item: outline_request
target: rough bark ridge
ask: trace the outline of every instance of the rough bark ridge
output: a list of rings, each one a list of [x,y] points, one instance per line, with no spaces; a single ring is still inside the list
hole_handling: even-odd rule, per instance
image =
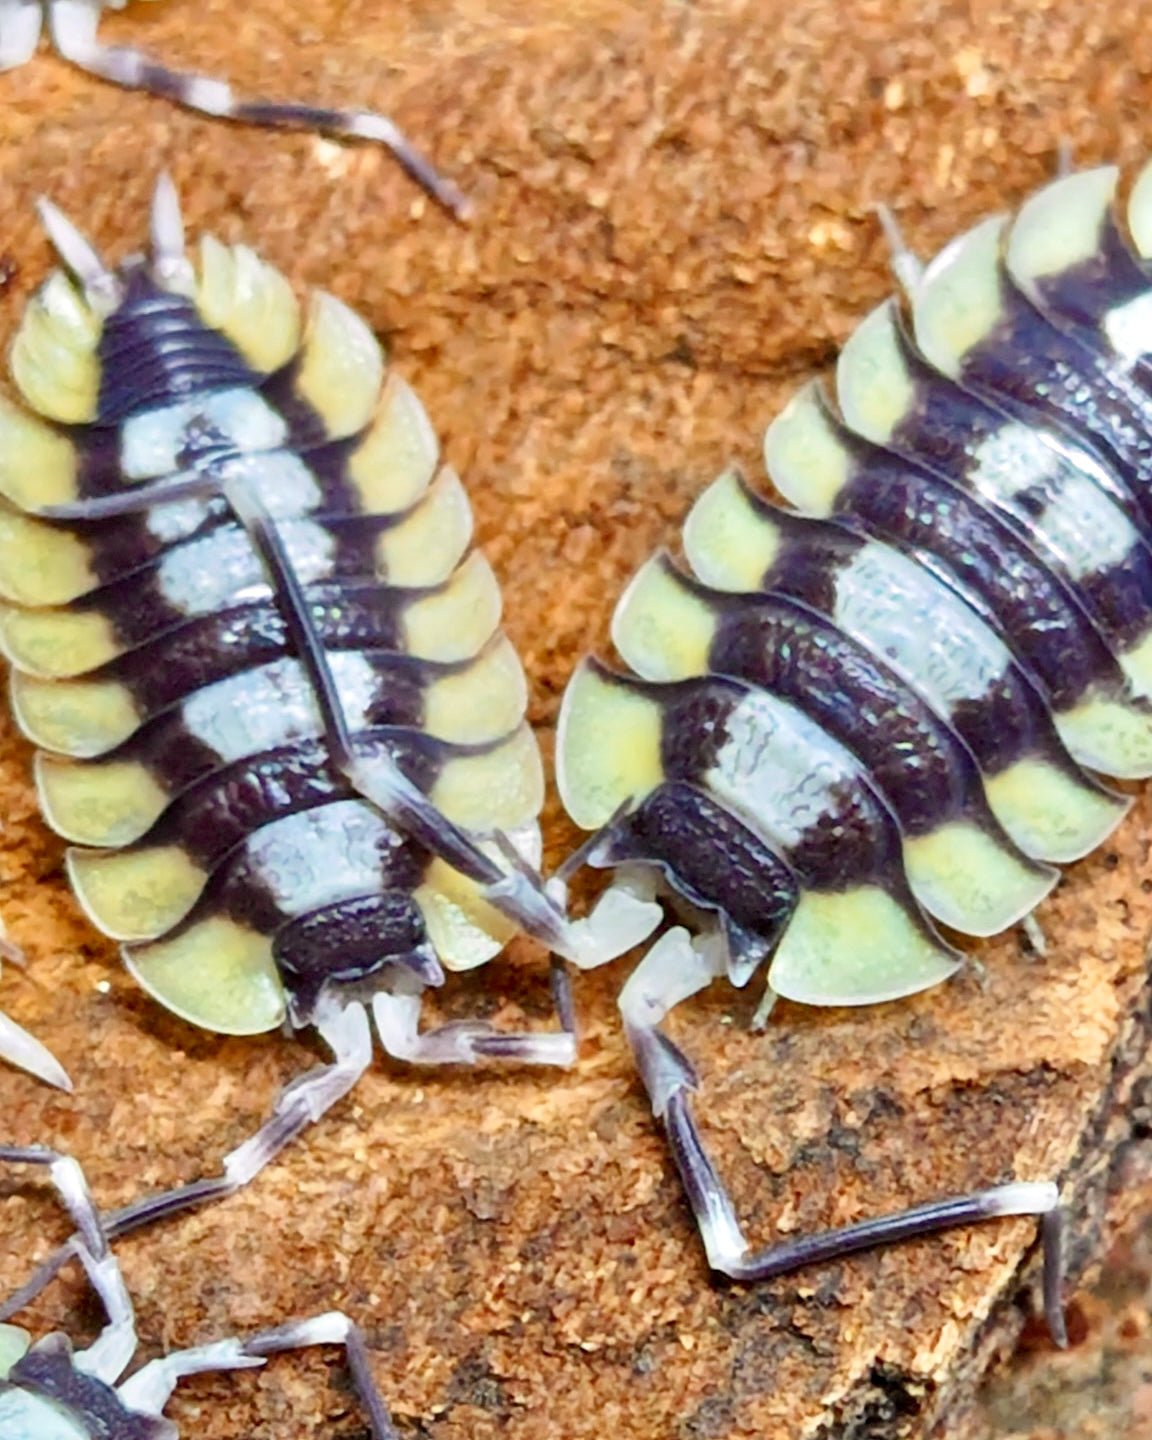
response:
[[[387,333],[469,486],[546,732],[576,653],[606,644],[607,615],[626,576],[674,531],[695,492],[732,458],[756,475],[765,421],[890,287],[870,203],[887,199],[923,252],[1044,180],[1064,139],[1080,163],[1139,160],[1152,96],[1152,33],[1139,0],[1117,0],[1104,23],[1082,4],[780,3],[568,3],[174,0],[112,17],[106,34],[234,81],[238,91],[387,107],[476,199],[477,220],[465,231],[428,207],[381,152],[225,127],[79,77],[48,55],[0,80],[1,251],[16,270],[0,300],[3,335],[49,263],[31,201],[48,192],[113,255],[139,246],[155,170],[172,168],[191,228],[253,243],[298,282],[328,285]],[[121,1246],[147,1352],[342,1304],[367,1326],[378,1375],[406,1433],[446,1440],[626,1434],[638,1440],[926,1436],[936,1424],[955,1434],[979,1375],[1014,1336],[1035,1227],[1015,1222],[833,1266],[754,1291],[713,1287],[612,1018],[621,966],[579,984],[584,1059],[574,1075],[409,1074],[380,1065],[338,1111],[243,1195]],[[1147,1162],[1148,797],[1141,798],[1113,845],[1074,869],[1040,916],[1051,950],[1038,960],[1012,935],[979,949],[981,965],[938,993],[864,1014],[780,1011],[763,1038],[743,1028],[754,998],[721,994],[689,1007],[674,1029],[704,1072],[701,1112],[755,1236],[823,1225],[1011,1175],[1068,1177],[1078,1270],[1089,1264]],[[208,1170],[266,1114],[277,1086],[310,1062],[299,1045],[212,1039],[165,1017],[134,986],[67,897],[58,844],[35,817],[25,748],[4,724],[0,907],[30,958],[27,975],[6,971],[3,1002],[67,1062],[79,1086],[73,1100],[2,1073],[7,1134],[74,1150],[104,1205]],[[261,1375],[190,1383],[172,1412],[200,1440],[364,1434],[341,1376],[318,1358],[291,1358]],[[449,1007],[543,1018],[547,991],[539,957],[526,948],[453,989]],[[46,1196],[3,1179],[0,1289],[14,1283],[64,1229]],[[32,1319],[79,1324],[73,1282],[59,1286]],[[553,857],[574,839],[555,812],[548,823]]]

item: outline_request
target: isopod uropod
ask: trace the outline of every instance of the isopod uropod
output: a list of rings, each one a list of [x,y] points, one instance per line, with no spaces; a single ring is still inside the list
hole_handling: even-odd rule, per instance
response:
[[[337,1345],[344,1348],[356,1392],[368,1417],[372,1440],[397,1440],[388,1410],[373,1381],[362,1333],[346,1315],[333,1311],[246,1337],[220,1340],[150,1361],[125,1380],[121,1379],[137,1348],[134,1309],[116,1258],[108,1247],[106,1231],[77,1161],[44,1148],[0,1147],[0,1162],[45,1166],[78,1229],[72,1245],[105,1312],[106,1325],[93,1345],[76,1351],[64,1333],[52,1333],[33,1343],[29,1334],[18,1326],[0,1325],[0,1433],[8,1440],[178,1440],[179,1430],[162,1414],[178,1381],[191,1375],[263,1366],[273,1354],[314,1345]]]
[[[630,673],[585,661],[563,699],[557,759],[560,793],[575,822],[595,833],[581,853],[635,897],[651,896],[658,882],[691,918],[656,942],[619,1000],[639,1069],[667,1133],[712,1266],[737,1278],[758,1279],[876,1243],[1011,1213],[1045,1215],[1047,1317],[1060,1336],[1060,1213],[1055,1185],[1016,1183],[752,1253],[690,1112],[693,1068],[659,1027],[671,1007],[721,976],[740,987],[765,971],[768,991],[806,1004],[862,1005],[909,995],[948,978],[961,958],[938,927],[988,936],[1026,917],[1056,882],[1055,865],[1086,855],[1116,827],[1129,802],[1097,777],[1140,778],[1152,773],[1152,169],[1148,166],[1129,195],[1126,232],[1112,209],[1118,172],[1107,168],[1063,177],[1028,200],[1014,220],[991,219],[952,243],[924,270],[900,247],[894,265],[909,294],[872,312],[844,346],[836,373],[836,404],[815,384],[801,392],[767,430],[768,474],[793,510],[757,495],[733,472],[723,476],[696,501],[682,532],[686,565],[660,554],[637,574],[616,608],[611,636]]]
[[[467,199],[452,182],[441,176],[390,118],[370,111],[326,108],[291,102],[245,101],[237,99],[227,81],[174,71],[158,63],[134,48],[103,45],[97,34],[102,11],[124,9],[129,0],[0,0],[0,71],[17,68],[34,56],[45,22],[54,51],[80,69],[122,87],[143,90],[209,116],[269,128],[307,130],[379,143],[389,149],[403,169],[444,208],[460,219],[466,219],[472,209]]]
[[[71,223],[47,203],[42,215],[70,273],[55,272],[31,303],[12,346],[12,376],[28,406],[0,403],[0,649],[12,665],[11,702],[20,728],[37,745],[36,784],[47,821],[74,845],[66,859],[74,891],[94,924],[121,943],[128,968],[147,991],[182,1018],[222,1034],[315,1026],[334,1058],[285,1090],[269,1123],[225,1159],[224,1173],[110,1218],[112,1231],[246,1183],[279,1149],[348,1091],[372,1060],[370,1013],[385,1051],[413,1063],[472,1062],[487,1057],[566,1066],[576,1056],[569,1007],[560,993],[561,1033],[500,1034],[485,1022],[459,1022],[419,1033],[422,994],[452,971],[484,965],[520,927],[560,954],[587,962],[628,948],[650,933],[660,909],[617,895],[576,923],[538,874],[542,773],[518,657],[500,633],[500,594],[490,566],[472,551],[470,506],[413,391],[387,368],[368,325],[329,294],[315,294],[306,324],[287,280],[248,249],[203,239],[197,267],[186,255],[176,192],[162,179],[153,208],[151,254],[110,271]]]

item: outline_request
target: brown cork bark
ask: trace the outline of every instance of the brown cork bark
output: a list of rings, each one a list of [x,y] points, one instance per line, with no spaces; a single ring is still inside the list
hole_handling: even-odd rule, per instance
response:
[[[31,202],[50,193],[115,257],[140,245],[156,169],[173,170],[191,227],[254,243],[300,285],[323,284],[362,310],[421,393],[476,503],[480,536],[505,585],[508,628],[525,656],[545,737],[575,656],[605,645],[611,603],[634,566],[675,532],[694,494],[732,459],[757,476],[763,425],[890,287],[871,202],[888,200],[924,253],[1051,175],[1059,142],[1071,140],[1078,163],[1140,160],[1152,98],[1152,36],[1144,4],[929,3],[738,0],[710,4],[475,0],[174,0],[112,17],[106,35],[233,80],[241,92],[387,107],[474,197],[478,217],[468,230],[441,216],[378,150],[233,129],[77,76],[48,54],[0,81],[0,250],[13,273],[0,302],[5,337],[49,262]],[[378,1375],[405,1434],[438,1440],[625,1435],[640,1440],[776,1439],[994,1434],[995,1419],[963,1418],[990,1359],[1010,1349],[1029,1301],[1035,1226],[1017,1221],[835,1265],[755,1290],[711,1285],[668,1161],[631,1072],[612,1007],[624,966],[579,981],[583,1059],[573,1074],[410,1074],[381,1062],[342,1106],[240,1197],[121,1244],[146,1354],[340,1305],[366,1325]],[[1073,1270],[1090,1268],[1110,1227],[1148,1199],[1149,1005],[1144,956],[1152,917],[1147,796],[1108,847],[1075,868],[1039,914],[1051,948],[1037,959],[1014,934],[978,948],[980,965],[935,994],[866,1012],[811,1013],[782,1005],[764,1037],[746,1032],[754,997],[718,993],[686,1008],[672,1028],[705,1077],[699,1112],[754,1236],[763,1241],[1005,1178],[1063,1178],[1073,1207]],[[27,748],[4,722],[0,908],[29,957],[27,974],[5,971],[3,1003],[62,1057],[78,1083],[74,1099],[1,1072],[6,1134],[78,1154],[103,1205],[204,1173],[266,1117],[278,1087],[316,1058],[305,1044],[214,1039],[167,1017],[137,989],[67,896],[58,843],[35,816]],[[365,1435],[342,1373],[320,1358],[287,1357],[258,1376],[205,1379],[185,1386],[171,1413],[198,1440]],[[527,946],[453,987],[445,1008],[548,1023],[543,957]],[[22,1181],[2,1181],[0,1290],[8,1290],[66,1229],[47,1197]],[[95,1319],[70,1278],[31,1317],[90,1336]],[[547,827],[553,859],[575,839],[553,805]]]

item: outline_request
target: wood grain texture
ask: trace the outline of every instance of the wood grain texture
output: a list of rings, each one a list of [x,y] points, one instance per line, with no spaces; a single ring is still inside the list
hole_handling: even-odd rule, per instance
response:
[[[480,0],[170,0],[113,17],[106,35],[233,80],[239,92],[386,107],[475,198],[477,220],[464,230],[431,208],[380,151],[227,127],[77,76],[48,54],[0,81],[0,248],[17,267],[0,300],[4,336],[50,261],[31,203],[47,192],[114,257],[140,247],[156,169],[172,169],[191,229],[253,244],[301,285],[327,285],[387,334],[468,485],[534,690],[533,717],[547,734],[575,656],[606,645],[608,615],[625,578],[656,545],[671,540],[695,493],[732,459],[759,477],[759,440],[768,418],[890,287],[871,203],[888,200],[923,253],[1050,176],[1062,140],[1081,162],[1142,159],[1152,95],[1152,32],[1141,0],[1119,0],[1104,13],[1070,0],[655,3]],[[405,1434],[439,1440],[627,1435],[634,1440],[923,1436],[957,1432],[988,1362],[1009,1349],[1029,1301],[1035,1226],[1017,1221],[831,1266],[756,1290],[714,1287],[613,1018],[621,964],[579,982],[583,1061],[572,1075],[408,1073],[380,1062],[349,1100],[240,1197],[121,1244],[146,1354],[340,1304],[367,1327],[377,1373]],[[816,1014],[781,1005],[765,1037],[744,1027],[756,997],[718,994],[686,1007],[672,1028],[704,1073],[699,1112],[756,1238],[822,1226],[1003,1178],[1064,1178],[1074,1206],[1075,1269],[1089,1267],[1148,1167],[1149,796],[1143,795],[1113,843],[1073,870],[1039,914],[1051,948],[1041,961],[1014,934],[978,948],[980,964],[937,993],[871,1011]],[[74,1099],[0,1072],[7,1135],[62,1146],[80,1157],[104,1206],[206,1172],[266,1116],[278,1086],[314,1059],[304,1045],[207,1037],[160,1013],[78,915],[30,791],[28,750],[3,721],[0,907],[31,963],[3,977],[4,1004],[65,1060],[78,1084]],[[258,1376],[203,1379],[184,1387],[171,1413],[198,1440],[364,1436],[343,1375],[320,1357],[286,1357]],[[525,945],[446,995],[449,1012],[547,1020],[542,956]],[[47,1194],[0,1177],[0,1292],[65,1230]],[[94,1317],[69,1277],[31,1317],[91,1335]],[[553,859],[575,838],[553,806],[547,825]]]

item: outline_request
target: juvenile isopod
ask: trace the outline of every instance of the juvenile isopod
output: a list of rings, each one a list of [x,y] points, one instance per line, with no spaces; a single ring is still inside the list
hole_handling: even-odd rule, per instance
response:
[[[672,1007],[722,977],[739,988],[764,975],[767,994],[813,1005],[865,1005],[913,994],[950,977],[961,959],[946,932],[984,937],[1026,918],[1056,882],[1056,866],[1086,855],[1113,831],[1130,804],[1108,781],[1152,773],[1152,165],[1135,181],[1124,226],[1114,208],[1116,170],[1064,175],[1026,203],[1014,219],[990,219],[947,247],[925,270],[901,247],[895,262],[908,294],[870,314],[844,346],[833,399],[815,384],[799,393],[766,432],[766,469],[790,509],[753,491],[736,472],[724,474],[696,501],[682,531],[685,562],[660,554],[638,573],[616,608],[611,635],[627,671],[585,661],[565,692],[558,741],[558,785],[571,817],[594,836],[579,853],[635,901],[663,892],[688,920],[659,939],[624,987],[619,1005],[655,1114],[662,1120],[712,1267],[740,1279],[768,1278],[822,1258],[1008,1214],[1042,1215],[1046,1254],[1045,1304],[1053,1335],[1061,1336],[1061,1212],[1055,1184],[1017,1182],[753,1252],[691,1115],[693,1068],[660,1027]]]

